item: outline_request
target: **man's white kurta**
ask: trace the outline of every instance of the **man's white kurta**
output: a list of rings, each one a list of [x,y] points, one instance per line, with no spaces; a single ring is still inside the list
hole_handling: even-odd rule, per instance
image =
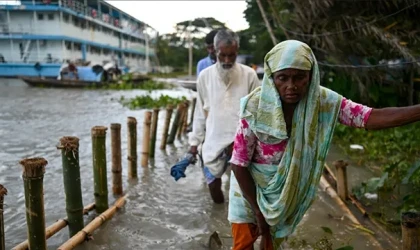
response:
[[[204,69],[200,74],[197,81],[197,101],[194,115],[193,126],[193,130],[189,135],[189,144],[192,146],[198,146],[205,140],[202,146],[202,153],[204,165],[209,168],[210,173],[217,178],[220,178],[223,174],[224,161],[218,157],[226,147],[233,143],[239,119],[239,109],[240,99],[248,94],[261,84],[255,71],[251,68],[245,65],[235,63],[232,70],[234,70],[231,77],[232,80],[227,84],[223,82],[219,75],[216,64]]]

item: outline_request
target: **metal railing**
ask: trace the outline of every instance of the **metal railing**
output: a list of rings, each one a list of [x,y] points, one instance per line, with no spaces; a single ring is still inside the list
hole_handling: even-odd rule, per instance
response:
[[[86,16],[117,29],[127,35],[142,39],[145,39],[145,35],[142,29],[138,28],[135,28],[135,25],[132,25],[133,28],[128,28],[123,26],[121,18],[116,18],[107,13],[103,13],[99,10],[85,5],[79,1],[71,0],[62,0],[60,5],[58,0],[45,1],[42,3],[39,2],[25,1],[10,0],[8,1],[0,0],[0,5],[11,5],[16,6],[21,5],[30,6],[34,5],[57,6],[61,6],[72,10],[85,16]]]
[[[32,22],[22,24],[13,22],[9,23],[0,23],[0,35],[20,35],[25,34],[40,35],[63,35],[63,31],[57,28],[55,34],[51,28],[50,30],[37,26],[37,24]],[[96,42],[100,42],[95,39],[91,39],[91,35],[100,39],[97,40],[102,40],[103,38],[107,38],[107,44],[118,47],[119,42],[119,38],[111,35],[105,31],[91,30],[91,27],[87,27],[83,29],[75,26],[74,29],[80,29],[80,32],[75,33],[71,36],[86,40],[90,40]],[[127,49],[131,47],[144,47],[143,44],[135,41],[127,40],[123,38],[122,43],[122,48]]]
[[[38,62],[43,63],[61,63],[65,61],[63,51],[49,51],[48,53],[42,52],[39,53],[35,51],[31,51],[31,52],[25,55],[23,51],[19,53],[18,51],[14,50],[12,54],[12,51],[9,51],[9,53],[0,53],[0,64],[3,63],[34,63]]]
[[[73,50],[69,49],[61,50],[51,50],[45,51],[45,48],[44,48],[38,52],[36,46],[33,42],[27,51],[23,48],[20,52],[18,48],[17,44],[12,51],[11,47],[6,53],[4,50],[2,54],[0,51],[0,63],[34,63],[38,62],[43,63],[63,63],[69,60],[73,61],[78,59],[82,60],[82,54],[81,50],[74,48]],[[87,56],[86,61],[101,61],[110,60],[117,57],[117,53],[104,54],[102,50],[98,53],[88,50],[86,53]],[[144,60],[143,57],[137,56],[133,57],[124,53],[123,56],[123,60],[127,62],[135,63],[139,60]]]

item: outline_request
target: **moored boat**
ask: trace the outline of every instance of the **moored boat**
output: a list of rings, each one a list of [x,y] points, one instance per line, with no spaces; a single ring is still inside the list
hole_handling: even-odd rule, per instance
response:
[[[81,88],[92,87],[103,86],[109,84],[109,83],[100,82],[92,81],[77,80],[61,79],[62,80],[56,79],[51,79],[39,77],[20,76],[22,77],[17,77],[20,79],[30,86],[33,87],[57,88]]]

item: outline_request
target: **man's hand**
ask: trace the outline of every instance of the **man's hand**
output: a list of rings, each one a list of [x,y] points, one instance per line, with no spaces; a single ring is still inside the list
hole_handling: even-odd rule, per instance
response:
[[[232,155],[234,143],[231,143],[225,150],[226,154],[229,156],[231,156]]]
[[[191,153],[195,158],[198,153],[198,147],[196,146],[191,146],[189,152],[190,153]]]

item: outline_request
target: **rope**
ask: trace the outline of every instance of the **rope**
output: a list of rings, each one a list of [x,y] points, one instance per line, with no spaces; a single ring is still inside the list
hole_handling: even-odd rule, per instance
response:
[[[401,62],[394,64],[386,64],[368,65],[355,65],[337,64],[331,64],[322,62],[318,62],[319,65],[327,67],[336,68],[352,68],[356,69],[361,68],[378,68],[383,67],[383,68],[387,67],[388,68],[393,67],[410,64],[419,64],[420,62],[420,61],[415,61]]]

